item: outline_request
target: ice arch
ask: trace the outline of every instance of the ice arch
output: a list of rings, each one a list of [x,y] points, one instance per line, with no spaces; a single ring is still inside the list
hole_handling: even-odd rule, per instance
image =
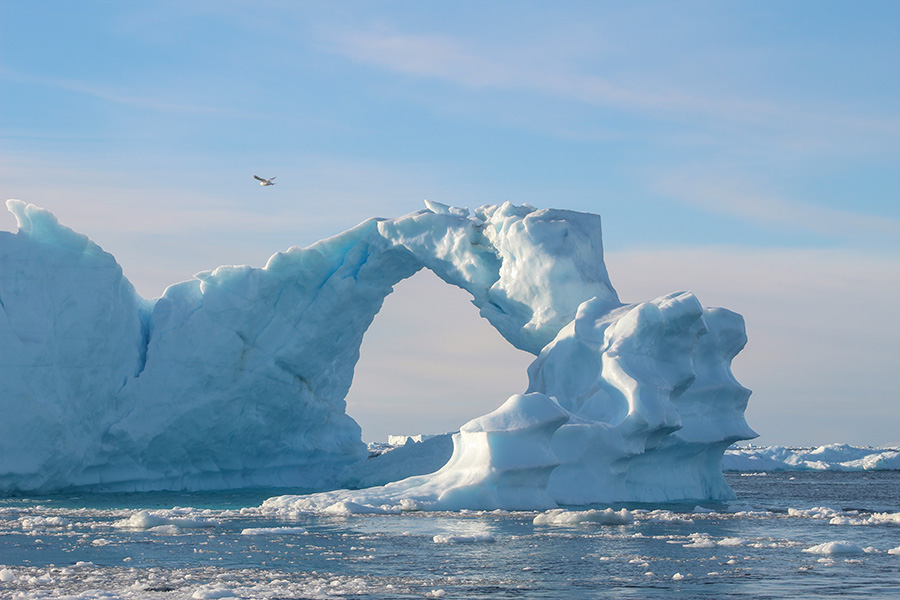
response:
[[[139,298],[113,258],[82,235],[60,225],[50,212],[14,200],[6,203],[18,220],[18,235],[0,235],[0,311],[0,364],[4,370],[0,400],[5,414],[19,414],[19,419],[0,421],[0,492],[81,488],[109,490],[200,489],[270,485],[321,487],[338,483],[342,466],[360,461],[365,454],[357,424],[345,414],[345,402],[362,337],[393,285],[423,268],[470,293],[481,314],[514,346],[537,355],[573,318],[587,299],[611,311],[620,305],[603,263],[599,216],[507,204],[469,211],[428,202],[425,210],[395,219],[372,219],[336,237],[274,255],[264,268],[222,267],[170,287],[155,302]]]
[[[347,413],[361,426],[363,440],[369,442],[386,442],[391,434],[440,434],[457,431],[463,423],[496,407],[498,400],[507,397],[510,391],[527,387],[527,368],[535,356],[514,348],[484,319],[480,317],[467,292],[443,282],[426,268],[395,286],[364,336],[347,400]]]

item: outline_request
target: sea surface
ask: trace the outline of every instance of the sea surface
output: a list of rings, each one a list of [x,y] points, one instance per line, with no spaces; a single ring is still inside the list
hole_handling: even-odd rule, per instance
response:
[[[169,600],[213,598],[304,599],[316,598],[605,599],[691,598],[890,599],[900,598],[900,471],[878,472],[787,472],[726,474],[739,499],[729,504],[626,505],[634,522],[621,526],[593,522],[565,525],[535,525],[535,512],[404,513],[397,515],[332,516],[308,514],[276,519],[256,509],[265,498],[278,494],[271,490],[235,493],[88,495],[0,499],[0,598],[158,599]]]

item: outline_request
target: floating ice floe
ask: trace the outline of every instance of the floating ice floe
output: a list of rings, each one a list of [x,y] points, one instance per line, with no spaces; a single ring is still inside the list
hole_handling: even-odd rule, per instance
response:
[[[144,510],[135,513],[126,519],[118,520],[113,523],[113,527],[124,529],[130,529],[147,530],[165,527],[182,529],[193,528],[199,528],[216,527],[220,524],[214,520],[193,518],[189,517],[173,517],[157,515]],[[175,531],[170,528],[169,531]]]
[[[867,525],[900,524],[900,513],[875,512],[870,513],[853,510],[839,510],[827,507],[815,507],[808,509],[800,509],[790,508],[786,511],[789,517],[799,517],[826,520],[832,525]]]
[[[849,555],[864,554],[865,550],[858,545],[847,541],[832,541],[809,547],[802,551],[814,554],[833,555]]]
[[[20,517],[19,522],[23,530],[48,529],[71,528],[71,521],[63,517],[55,516],[44,517],[43,516]]]
[[[628,525],[633,523],[634,519],[630,511],[624,508],[617,511],[611,509],[576,511],[557,509],[544,512],[534,516],[533,525],[573,525],[590,523],[604,525]]]

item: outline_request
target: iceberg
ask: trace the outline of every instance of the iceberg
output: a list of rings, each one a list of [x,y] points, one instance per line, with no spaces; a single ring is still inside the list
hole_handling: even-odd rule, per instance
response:
[[[722,475],[722,453],[734,442],[756,437],[743,418],[750,392],[734,379],[729,365],[747,341],[742,317],[725,309],[703,307],[691,292],[677,292],[643,303],[622,304],[607,275],[599,215],[505,203],[471,210],[427,201],[425,209],[397,218],[373,218],[337,236],[272,255],[265,267],[222,266],[171,286],[157,299],[141,299],[110,254],[39,207],[11,199],[6,204],[18,221],[18,232],[0,234],[0,410],[0,492],[202,490],[252,487],[291,487],[320,493],[269,499],[265,511],[392,512],[415,509],[554,509],[562,505],[734,498]],[[346,413],[346,400],[364,334],[395,285],[423,268],[469,293],[480,314],[514,346],[534,355],[527,389],[459,428],[446,464],[423,461],[423,473],[388,483],[399,471],[388,462],[369,473],[359,426]]]

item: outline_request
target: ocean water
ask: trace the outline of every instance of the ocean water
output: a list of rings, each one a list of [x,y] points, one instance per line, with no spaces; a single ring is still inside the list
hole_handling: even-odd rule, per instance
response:
[[[782,472],[765,474],[731,473],[727,476],[739,499],[731,504],[630,506],[633,524],[535,525],[533,512],[406,513],[398,515],[323,516],[311,514],[275,519],[255,509],[272,491],[234,493],[91,495],[0,499],[0,598],[159,599],[239,598],[280,599],[345,598],[581,599],[714,598],[829,598],[900,598],[900,471],[873,472]]]

